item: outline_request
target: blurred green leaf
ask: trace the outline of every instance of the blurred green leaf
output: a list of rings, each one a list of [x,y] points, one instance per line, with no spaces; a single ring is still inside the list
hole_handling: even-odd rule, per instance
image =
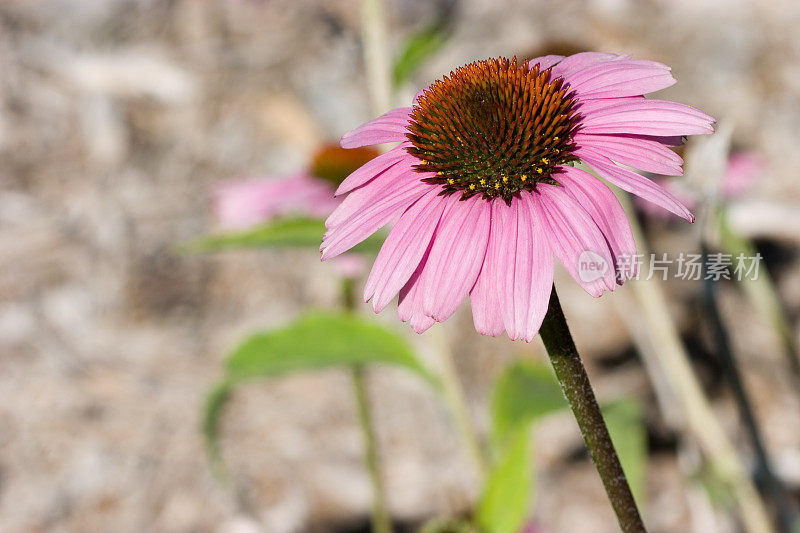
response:
[[[542,363],[520,359],[508,367],[495,382],[491,405],[492,421],[492,444],[495,461],[484,488],[477,514],[478,523],[490,533],[518,533],[528,516],[534,487],[530,449],[532,444],[531,429],[534,422],[544,416],[565,408],[567,404],[550,368]]]
[[[524,426],[529,428],[534,421],[544,416],[568,407],[560,387],[548,365],[528,360],[517,360],[498,378],[494,388],[491,407],[492,417],[492,444],[496,447],[502,447],[510,434]]]
[[[325,230],[324,222],[318,219],[299,217],[286,217],[274,220],[268,223],[251,228],[242,231],[206,236],[182,245],[178,250],[184,252],[207,252],[238,248],[293,247],[306,247],[318,250]],[[378,251],[384,239],[382,234],[377,232],[351,250],[363,253],[373,253]]]
[[[236,385],[249,379],[276,377],[295,372],[311,371],[334,367],[348,367],[372,364],[386,364],[405,368],[415,373],[436,388],[440,387],[438,379],[421,364],[404,338],[376,323],[349,313],[312,312],[286,327],[264,333],[257,333],[248,338],[233,351],[226,362],[226,377],[210,391],[206,401],[203,422],[203,428],[212,464],[221,466],[219,443],[219,422],[225,405]]]
[[[491,533],[518,533],[528,517],[533,488],[533,479],[531,455],[531,434],[529,425],[517,429],[510,435],[508,444],[497,463],[493,467],[487,480],[479,503],[476,518],[481,527]]]
[[[425,369],[414,355],[410,346],[402,336],[385,328],[373,320],[368,320],[349,313],[336,313],[314,312],[306,315],[291,325],[281,329],[253,335],[236,348],[226,362],[227,375],[236,381],[256,377],[273,377],[291,372],[315,370],[333,366],[346,366],[379,363],[401,366],[413,371],[431,383],[438,383],[435,377]]]
[[[221,461],[221,452],[219,442],[219,421],[223,409],[231,394],[231,383],[226,380],[216,385],[208,394],[205,400],[202,424],[203,433],[205,440],[207,450],[207,454],[210,459],[213,473],[219,479],[225,479],[225,473],[223,465]]]
[[[410,35],[403,44],[402,51],[394,63],[393,72],[393,84],[398,86],[409,79],[422,65],[425,61],[439,51],[449,39],[450,33],[449,14],[445,14],[438,17],[428,26],[417,32]]]
[[[623,398],[601,408],[607,426],[635,500],[641,508],[643,502],[645,477],[647,466],[647,437],[641,408],[638,402],[632,398]]]

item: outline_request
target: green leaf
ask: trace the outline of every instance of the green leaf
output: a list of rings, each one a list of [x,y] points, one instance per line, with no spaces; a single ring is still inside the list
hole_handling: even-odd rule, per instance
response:
[[[494,466],[485,484],[477,512],[476,519],[483,529],[491,533],[518,533],[528,517],[533,488],[533,479],[531,455],[531,433],[529,427],[517,429],[510,438],[509,444],[498,463]]]
[[[643,502],[645,478],[647,465],[647,438],[643,420],[641,406],[634,398],[622,398],[601,408],[604,418],[627,479],[634,497],[641,508]]]
[[[276,377],[295,372],[311,371],[337,367],[350,367],[371,364],[386,364],[401,367],[414,372],[436,388],[440,388],[439,380],[421,364],[404,338],[372,321],[347,313],[312,312],[288,326],[268,332],[254,334],[237,347],[226,361],[226,377],[210,391],[206,401],[203,422],[203,431],[206,439],[207,449],[213,465],[221,467],[219,439],[219,423],[225,405],[237,384],[250,379]]]
[[[522,427],[529,428],[534,421],[544,416],[568,407],[560,387],[548,365],[528,360],[517,360],[497,379],[492,397],[492,442],[495,447],[502,447],[510,434]]]
[[[393,82],[396,87],[409,79],[426,60],[438,52],[448,40],[451,33],[451,18],[449,13],[444,13],[436,18],[430,25],[417,32],[410,35],[403,44],[402,51],[396,60],[393,69]]]
[[[283,217],[243,231],[206,236],[182,245],[178,250],[184,252],[206,252],[240,248],[257,248],[308,247],[318,251],[325,229],[324,222],[318,219],[299,217]],[[381,234],[375,234],[353,248],[353,251],[364,253],[373,253],[379,250],[384,238]]]
[[[227,376],[236,381],[256,377],[273,377],[292,372],[316,370],[334,366],[347,366],[379,363],[390,364],[407,368],[432,383],[437,383],[436,378],[421,365],[406,340],[398,334],[386,329],[372,320],[368,320],[349,313],[334,313],[312,312],[287,327],[269,332],[254,334],[233,351],[226,364]]]
[[[535,421],[546,415],[565,408],[567,404],[550,368],[545,364],[520,359],[507,368],[496,381],[492,397],[492,442],[495,462],[487,480],[478,508],[477,517],[479,524],[490,533],[518,533],[529,514],[529,508],[534,488],[530,449],[532,444],[531,427]]]
[[[203,434],[205,438],[207,453],[211,463],[213,472],[216,477],[221,480],[225,480],[225,474],[224,467],[221,460],[221,452],[219,444],[219,422],[223,408],[229,399],[231,394],[231,383],[226,380],[216,385],[208,394],[204,406],[203,419],[202,424]]]

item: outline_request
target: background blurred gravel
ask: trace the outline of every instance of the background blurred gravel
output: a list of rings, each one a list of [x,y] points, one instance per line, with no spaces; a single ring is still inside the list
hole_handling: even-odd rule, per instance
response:
[[[176,256],[174,245],[213,230],[208,211],[208,191],[217,180],[233,176],[274,174],[298,169],[320,141],[332,139],[367,119],[356,1],[5,0],[0,5],[0,531],[203,531],[246,532],[343,531],[365,521],[370,498],[346,375],[335,372],[299,376],[243,389],[231,405],[225,425],[225,457],[232,471],[231,487],[219,487],[210,476],[198,427],[201,402],[227,350],[246,332],[283,323],[309,305],[334,307],[338,288],[331,269],[306,252],[233,252],[209,256]],[[558,45],[617,52],[669,63],[679,82],[662,97],[690,103],[733,124],[735,144],[762,152],[771,168],[748,200],[800,207],[800,38],[800,3],[789,1],[608,0],[545,2],[479,0],[460,2],[453,38],[404,91],[404,102],[421,85],[469,60],[495,55],[530,55]],[[413,523],[437,513],[465,512],[476,495],[475,478],[454,437],[448,415],[421,383],[398,371],[378,370],[370,375],[392,509],[397,518]],[[733,287],[722,298],[727,321],[748,326],[733,329],[735,345],[779,472],[795,491],[800,487],[800,405],[770,332]],[[539,428],[536,453],[539,482],[537,513],[548,532],[613,532],[615,522],[570,418],[557,416]],[[639,362],[629,354],[629,340],[609,295],[597,301],[564,282],[561,295],[601,397],[632,393],[645,400],[651,432],[664,427]],[[486,399],[491,380],[514,353],[540,357],[539,340],[530,345],[478,338],[465,310],[442,328],[457,352],[479,425],[487,426]],[[647,513],[653,532],[688,531],[690,509],[703,503],[682,479],[667,435],[663,449],[651,450]],[[387,0],[392,47],[432,18],[437,2]],[[775,239],[783,253],[777,280],[796,323],[800,307],[800,273],[792,233]],[[736,412],[717,376],[700,361],[699,368],[729,429],[737,432]],[[689,334],[702,339],[705,332],[692,330],[690,282],[669,285]],[[658,251],[684,250],[689,234],[665,230],[652,235]],[[413,339],[430,361],[425,336]],[[395,325],[391,309],[380,319]]]

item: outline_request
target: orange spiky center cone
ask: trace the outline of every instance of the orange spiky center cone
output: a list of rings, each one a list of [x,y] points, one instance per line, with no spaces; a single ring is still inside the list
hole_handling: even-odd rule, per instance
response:
[[[539,182],[556,183],[550,176],[558,166],[575,161],[572,136],[579,125],[575,96],[561,78],[552,79],[551,69],[540,70],[538,63],[532,66],[526,61],[518,63],[516,57],[512,59],[501,58],[478,61],[459,68],[434,83],[417,99],[410,115],[408,138],[413,145],[407,150],[422,161],[415,169],[435,175],[424,180],[442,185],[444,194],[461,193],[464,199],[479,193],[486,198],[502,197],[508,203],[514,195],[523,190],[533,191]]]

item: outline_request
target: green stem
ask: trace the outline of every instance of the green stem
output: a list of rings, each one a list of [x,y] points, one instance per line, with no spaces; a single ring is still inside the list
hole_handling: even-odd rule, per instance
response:
[[[646,529],[642,520],[592,389],[590,382],[567,325],[555,288],[553,287],[547,313],[539,330],[561,388],[572,409],[584,439],[624,533],[645,533]]]
[[[440,369],[439,376],[443,386],[445,399],[450,409],[452,416],[460,437],[474,465],[479,476],[479,482],[483,482],[489,471],[489,464],[483,447],[477,435],[469,413],[465,392],[459,378],[452,351],[438,329],[432,329],[429,333],[440,359]]]
[[[393,531],[389,514],[387,508],[384,490],[382,469],[378,455],[377,442],[367,389],[365,371],[361,366],[356,366],[351,369],[353,390],[356,402],[359,423],[363,436],[365,448],[365,462],[369,475],[372,488],[373,500],[371,514],[372,533],[392,533]],[[356,307],[355,282],[352,278],[343,278],[341,285],[342,302],[345,309],[350,312],[354,311]]]
[[[377,450],[377,444],[372,416],[370,409],[363,368],[357,367],[352,370],[352,380],[357,406],[359,422],[363,433],[365,445],[365,460],[372,486],[373,500],[371,520],[373,533],[392,533],[392,526],[387,509],[383,487],[383,477]]]

